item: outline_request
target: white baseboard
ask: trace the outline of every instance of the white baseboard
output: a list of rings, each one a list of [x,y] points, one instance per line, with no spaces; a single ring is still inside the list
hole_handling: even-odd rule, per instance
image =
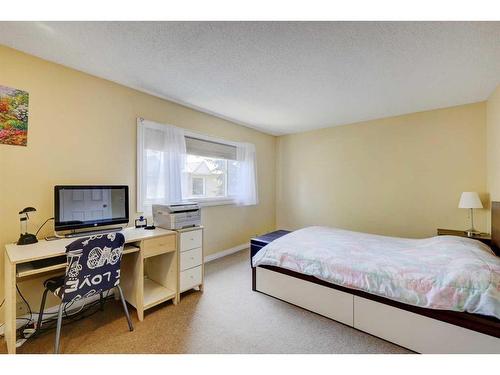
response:
[[[223,251],[217,252],[217,253],[205,256],[204,259],[205,263],[224,257],[235,253],[248,248],[250,247],[250,243],[245,243]]]

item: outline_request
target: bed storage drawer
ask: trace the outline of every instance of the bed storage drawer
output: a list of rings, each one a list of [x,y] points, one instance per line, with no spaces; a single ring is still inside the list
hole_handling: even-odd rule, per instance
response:
[[[500,353],[500,339],[451,324],[437,320],[360,297],[354,295],[354,327],[361,330],[420,353]]]
[[[347,293],[289,276],[260,267],[256,267],[256,290],[291,303],[350,326],[353,326],[353,295]]]

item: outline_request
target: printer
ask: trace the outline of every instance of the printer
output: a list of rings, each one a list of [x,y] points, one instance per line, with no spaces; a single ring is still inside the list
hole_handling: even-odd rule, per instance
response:
[[[166,229],[175,230],[191,227],[201,226],[201,213],[199,205],[197,203],[189,202],[181,202],[167,205],[152,204],[152,209],[154,224],[159,227]]]

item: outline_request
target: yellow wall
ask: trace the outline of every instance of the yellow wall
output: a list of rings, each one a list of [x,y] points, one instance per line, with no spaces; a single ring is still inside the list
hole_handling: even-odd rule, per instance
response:
[[[486,119],[487,117],[487,171],[488,177],[487,182],[491,200],[494,201],[500,201],[500,84],[489,98],[487,102]]]
[[[277,180],[277,227],[293,229],[309,225],[327,225],[366,232],[398,236],[419,237],[435,235],[436,228],[467,228],[467,210],[457,208],[461,191],[477,191],[483,194],[483,203],[487,203],[486,188],[486,137],[485,102],[394,117],[284,136],[278,139]],[[476,228],[486,230],[486,210],[476,210]]]
[[[204,208],[202,214],[205,230],[205,245],[206,255],[248,242],[251,236],[275,229],[275,137],[142,93],[108,81],[101,79],[0,46],[0,85],[17,88],[30,92],[28,147],[0,145],[0,288],[0,303],[3,298],[3,247],[6,242],[17,240],[19,233],[18,211],[27,205],[38,208],[30,221],[31,231],[53,214],[53,186],[57,184],[126,184],[130,186],[131,217],[136,216],[136,117],[140,116],[161,123],[168,123],[198,132],[234,141],[244,141],[256,144],[260,202],[258,206],[240,207],[229,205]],[[23,291],[35,297],[30,298],[34,304],[38,303],[40,290],[23,286]],[[52,222],[40,235],[50,234],[53,229]]]
[[[25,90],[30,94],[28,147],[0,145],[0,246],[17,239],[19,232],[17,211],[30,204],[38,209],[30,221],[31,231],[53,214],[52,188],[56,184],[126,184],[130,186],[131,216],[135,216],[136,156],[136,116],[159,122],[168,123],[198,132],[235,141],[253,142],[257,148],[260,205],[253,207],[220,206],[203,208],[203,223],[206,227],[205,245],[208,254],[244,243],[253,235],[272,230],[276,227],[293,228],[317,224],[390,235],[417,237],[434,235],[436,227],[467,228],[467,212],[457,208],[460,192],[470,190],[486,193],[486,123],[488,123],[489,144],[488,163],[490,192],[500,200],[500,146],[494,139],[500,139],[500,89],[486,103],[479,103],[319,130],[277,138],[107,81],[0,46],[0,84]],[[36,310],[40,295],[40,279],[22,283],[21,288]],[[486,230],[487,210],[477,210],[477,229]],[[3,297],[3,250],[0,259],[0,302]],[[50,224],[41,234],[49,234],[53,228]],[[483,194],[483,204],[489,201]]]

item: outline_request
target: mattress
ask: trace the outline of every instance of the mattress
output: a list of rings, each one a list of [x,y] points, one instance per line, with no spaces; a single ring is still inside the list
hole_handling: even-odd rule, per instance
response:
[[[252,258],[252,266],[266,265],[275,266],[318,278],[329,283],[363,291],[411,305],[433,309],[457,311],[492,316],[500,319],[500,258],[495,255],[488,246],[476,240],[454,236],[440,236],[422,239],[410,239],[376,235],[326,227],[308,227],[293,232],[277,239],[264,247]]]

